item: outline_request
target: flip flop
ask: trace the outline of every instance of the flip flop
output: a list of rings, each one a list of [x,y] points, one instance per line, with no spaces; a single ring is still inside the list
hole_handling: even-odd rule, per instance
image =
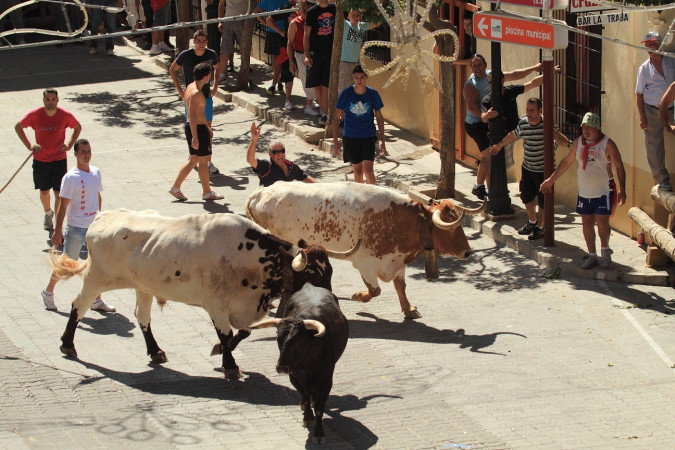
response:
[[[185,201],[188,199],[187,198],[180,190],[180,189],[172,187],[168,192],[180,201]]]
[[[220,195],[213,191],[203,195],[202,198],[204,200],[219,200],[224,198],[224,196],[222,195]]]

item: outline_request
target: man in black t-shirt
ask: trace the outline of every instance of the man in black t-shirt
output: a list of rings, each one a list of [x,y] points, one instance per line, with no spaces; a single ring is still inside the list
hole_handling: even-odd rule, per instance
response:
[[[305,21],[304,40],[305,65],[307,65],[306,88],[315,88],[316,97],[321,109],[320,124],[325,125],[327,121],[328,95],[328,88],[330,77],[330,69],[336,13],[336,4],[329,4],[327,0],[321,0],[308,10]]]
[[[313,183],[317,181],[311,176],[307,174],[296,164],[286,159],[285,147],[283,143],[277,141],[270,144],[268,149],[269,157],[269,161],[257,159],[255,156],[255,151],[260,134],[262,125],[257,127],[254,121],[251,126],[251,141],[247,150],[247,161],[251,166],[260,179],[260,185],[267,187],[278,181],[301,181],[307,183]]]

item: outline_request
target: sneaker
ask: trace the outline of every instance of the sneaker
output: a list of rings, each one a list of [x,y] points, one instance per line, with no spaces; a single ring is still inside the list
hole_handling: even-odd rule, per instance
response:
[[[94,302],[90,307],[91,310],[95,310],[107,312],[115,312],[116,308],[113,306],[106,303],[103,299],[99,297]]]
[[[611,254],[614,252],[609,248],[604,248],[602,249],[601,250],[601,254],[600,263],[602,267],[606,268],[610,267],[612,261]]]
[[[272,85],[266,91],[269,96],[274,96],[276,91],[276,89],[274,85]]]
[[[54,293],[43,290],[41,293],[44,305],[45,305],[46,309],[51,311],[55,311],[58,309],[57,308],[54,301]]]
[[[324,125],[327,123],[327,116],[326,114],[322,114],[319,120],[319,124]]]
[[[475,186],[472,190],[472,194],[477,196],[480,200],[484,200],[487,195],[487,192],[485,186],[486,185],[478,185],[480,186]]]
[[[536,227],[536,223],[534,224],[533,224],[528,221],[525,225],[518,229],[517,231],[519,235],[528,235],[532,233]]]
[[[114,50],[112,49],[109,50],[107,50],[106,53],[108,56],[114,56]]]
[[[164,42],[162,41],[157,44],[157,45],[163,53],[164,52],[170,52],[174,51],[174,48],[171,48],[173,47],[168,45]]]
[[[285,103],[284,109],[288,111],[291,111],[293,109],[293,105],[291,101],[287,100]]]
[[[306,106],[304,109],[304,114],[307,115],[315,117],[320,115],[321,114],[310,106]]]
[[[581,264],[581,268],[585,270],[587,270],[597,266],[599,263],[597,255],[588,255],[585,261]]]
[[[160,42],[171,51],[173,51],[175,50],[175,46],[169,41],[168,40],[166,41]]]
[[[217,174],[219,173],[219,169],[210,161],[208,163],[209,173],[212,174]]]
[[[528,240],[536,240],[541,239],[544,235],[544,229],[539,227],[540,226],[535,226],[535,227],[528,237]]]
[[[229,63],[227,66],[227,72],[230,72],[231,73],[235,71],[234,66],[232,63]]]
[[[283,83],[279,82],[277,86],[277,90],[280,94],[284,92],[284,88]]]
[[[153,56],[161,54],[163,52],[161,48],[157,45],[152,45],[149,52],[150,55]]]
[[[320,108],[320,105],[315,98],[314,100],[313,98],[312,103],[312,107],[317,110],[321,109]]]
[[[89,52],[90,55],[96,55],[97,53],[97,48],[93,47],[90,47]]]
[[[51,230],[53,229],[53,225],[54,211],[52,210],[48,210],[50,211],[45,212],[44,219],[44,229],[47,230]]]
[[[660,182],[660,187],[662,191],[668,191],[668,192],[672,191],[672,186],[670,182],[670,180],[666,179]]]

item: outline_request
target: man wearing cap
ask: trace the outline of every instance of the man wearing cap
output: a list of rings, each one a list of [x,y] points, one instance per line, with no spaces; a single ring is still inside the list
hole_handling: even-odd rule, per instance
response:
[[[675,80],[675,58],[666,57],[649,51],[649,57],[638,69],[636,90],[637,98],[637,108],[640,119],[640,126],[645,132],[645,144],[648,162],[654,179],[660,184],[660,188],[665,191],[672,191],[672,186],[670,182],[670,176],[665,166],[664,129],[659,116],[658,106],[660,101],[669,85]],[[647,49],[656,50],[660,48],[662,40],[657,32],[651,31],[646,34],[642,42]]]
[[[615,143],[600,131],[601,125],[600,117],[596,114],[589,112],[582,119],[582,135],[573,142],[567,141],[572,150],[560,163],[557,169],[541,185],[540,190],[545,193],[551,191],[556,180],[577,160],[579,164],[578,171],[578,195],[576,211],[582,216],[582,230],[589,254],[580,267],[587,270],[599,265],[606,268],[611,265],[611,250],[609,246],[610,230],[609,221],[617,204],[622,206],[625,202],[625,172],[620,154]],[[595,227],[596,223],[601,245],[601,258],[596,254],[596,240]],[[612,164],[616,172],[618,188],[614,180]]]
[[[660,118],[665,130],[675,136],[675,80],[665,92],[659,104],[659,112]]]

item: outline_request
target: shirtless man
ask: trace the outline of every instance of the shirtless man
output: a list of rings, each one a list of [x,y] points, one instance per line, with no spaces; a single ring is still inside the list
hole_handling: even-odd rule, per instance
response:
[[[209,180],[208,160],[211,153],[212,130],[206,119],[205,110],[206,99],[202,91],[202,87],[209,83],[213,67],[207,62],[201,62],[194,67],[194,81],[188,85],[185,91],[184,98],[188,121],[185,125],[185,133],[189,149],[190,159],[182,165],[175,181],[169,192],[173,196],[180,201],[184,201],[188,198],[181,192],[180,187],[183,182],[195,165],[199,164],[198,172],[203,191],[202,200],[216,200],[224,197],[211,190]]]

